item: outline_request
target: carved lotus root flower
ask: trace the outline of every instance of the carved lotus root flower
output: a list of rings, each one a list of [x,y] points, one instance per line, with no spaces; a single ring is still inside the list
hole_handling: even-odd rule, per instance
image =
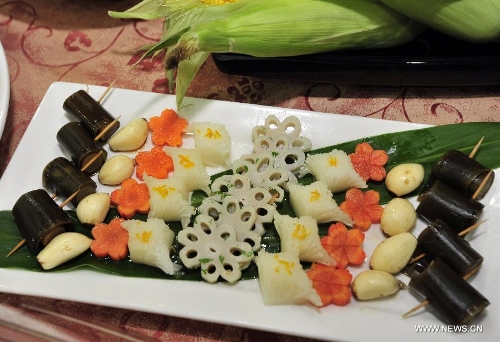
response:
[[[236,197],[229,195],[229,196],[224,197],[222,204],[210,197],[204,199],[199,208],[200,214],[208,215],[213,218],[218,226],[225,224],[228,224],[234,228],[236,232],[236,240],[249,243],[252,247],[252,251],[258,251],[261,246],[261,237],[264,232],[255,232],[255,223],[257,219],[257,214],[255,209],[248,205],[241,205],[239,201]]]
[[[284,190],[289,179],[289,173],[287,169],[275,167],[275,159],[271,152],[266,152],[258,154],[247,154],[238,159],[233,162],[233,173],[247,176],[250,180],[252,187],[262,187],[269,190],[275,199],[276,203],[282,201],[284,196]]]
[[[273,196],[269,190],[262,187],[252,187],[250,179],[244,175],[235,174],[233,175],[226,175],[218,178],[212,183],[211,188],[212,194],[211,198],[221,203],[226,196],[230,195],[236,197],[243,206],[249,206],[255,209],[257,216],[254,231],[258,234],[263,235],[265,231],[263,223],[267,223],[272,222],[276,209],[275,205],[269,203],[274,202]]]
[[[298,173],[305,161],[305,153],[311,150],[312,143],[310,139],[305,137],[300,137],[301,127],[300,120],[294,116],[290,116],[286,118],[281,122],[276,116],[272,115],[266,118],[265,125],[255,127],[252,132],[252,137],[254,153],[259,154],[263,152],[271,152],[275,158],[275,167],[282,167],[286,169],[295,176]]]
[[[212,217],[202,214],[197,216],[193,226],[189,226],[178,233],[178,242],[185,246],[179,251],[179,256],[184,265],[189,269],[201,267],[201,275],[203,279],[210,283],[215,283],[220,277],[229,282],[232,283],[241,278],[241,271],[242,267],[249,264],[255,256],[249,243],[236,241],[236,231],[230,224],[223,224],[218,226]]]

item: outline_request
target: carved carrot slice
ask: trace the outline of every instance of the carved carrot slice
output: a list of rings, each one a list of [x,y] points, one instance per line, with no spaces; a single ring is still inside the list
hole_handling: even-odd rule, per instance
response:
[[[313,287],[317,292],[321,299],[324,306],[331,304],[341,306],[345,306],[350,302],[351,294],[350,286],[352,279],[351,273],[345,269],[338,269],[333,266],[328,266],[314,263],[311,270],[306,273],[313,283]]]
[[[365,235],[360,229],[355,228],[348,230],[344,224],[340,223],[335,223],[329,227],[327,235],[321,238],[321,243],[323,247],[337,263],[336,267],[340,269],[344,269],[349,265],[360,265],[364,262],[366,255],[361,245],[364,241]]]
[[[93,228],[91,232],[94,239],[90,246],[92,253],[99,258],[109,257],[116,261],[123,260],[128,254],[128,232],[120,225],[124,220],[120,218],[114,218],[109,224],[103,223],[98,224]]]
[[[152,143],[156,146],[162,146],[166,145],[171,146],[178,147],[182,145],[182,136],[188,124],[187,120],[178,116],[178,115],[173,109],[164,109],[160,116],[151,117],[148,123],[149,127],[152,132],[151,139],[152,137]]]
[[[370,227],[372,223],[379,223],[384,208],[379,204],[380,196],[378,192],[374,190],[369,190],[364,192],[356,188],[351,188],[346,192],[345,201],[340,204],[339,206],[343,211],[349,215],[354,222],[353,228],[357,228],[365,232]]]
[[[388,154],[382,150],[374,150],[370,144],[366,142],[362,142],[355,147],[355,152],[349,155],[352,164],[356,172],[366,181],[370,180],[381,181],[386,177],[386,171],[384,167],[388,160]]]
[[[134,179],[130,178],[122,182],[121,188],[113,191],[110,196],[111,204],[117,207],[117,209],[121,217],[129,219],[136,215],[138,213],[145,214],[149,212],[150,206],[150,200],[149,191],[145,183],[139,183]]]
[[[162,147],[155,146],[149,151],[143,151],[138,153],[135,158],[136,164],[136,175],[138,179],[143,180],[143,174],[145,173],[154,178],[159,179],[164,179],[168,178],[168,173],[174,170],[174,166],[172,158],[167,154],[163,151]]]

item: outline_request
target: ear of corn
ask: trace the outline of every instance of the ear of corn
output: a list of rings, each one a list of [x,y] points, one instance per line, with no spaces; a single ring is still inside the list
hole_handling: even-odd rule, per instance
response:
[[[196,56],[189,64],[186,72],[177,73],[176,82],[182,82],[182,87],[177,87],[176,91],[178,104],[182,102],[187,85],[208,55],[214,52],[231,52],[260,57],[292,56],[339,50],[389,47],[405,43],[413,39],[421,31],[422,26],[405,16],[374,0],[239,0],[220,6],[213,6],[217,0],[185,0],[180,8],[178,0],[156,1],[166,16],[165,32],[161,41],[157,44],[148,47],[147,56],[161,49],[167,49],[165,64],[167,70],[176,69],[179,64]],[[135,13],[125,12],[127,16],[135,15],[139,18],[144,16],[143,10],[158,13],[151,9],[152,0],[146,0],[148,6],[136,6]],[[110,13],[117,18],[122,14]]]
[[[384,4],[413,19],[420,22],[426,26],[458,39],[479,43],[495,41],[500,41],[500,0],[381,0]]]

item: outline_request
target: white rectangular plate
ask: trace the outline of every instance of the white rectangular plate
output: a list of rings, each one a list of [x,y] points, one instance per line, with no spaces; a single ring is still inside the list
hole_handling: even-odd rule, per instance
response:
[[[4,292],[54,298],[175,316],[314,338],[341,341],[369,340],[374,341],[467,341],[476,340],[491,341],[500,339],[500,330],[498,326],[500,291],[499,292],[500,232],[497,226],[500,221],[500,187],[497,179],[486,198],[481,201],[485,204],[484,217],[489,220],[472,234],[471,244],[486,258],[482,268],[470,281],[492,303],[478,320],[474,321],[481,333],[416,333],[416,325],[434,325],[446,328],[432,314],[428,307],[405,319],[400,316],[420,302],[407,291],[400,291],[394,298],[365,302],[352,301],[345,307],[331,306],[319,309],[309,306],[264,306],[257,280],[242,281],[233,285],[120,277],[89,271],[74,271],[62,273],[42,273],[0,268],[0,291]],[[420,128],[424,126],[399,122],[234,103],[200,99],[186,99],[187,106],[179,113],[190,121],[207,121],[224,123],[233,139],[232,159],[251,151],[251,128],[263,124],[266,117],[273,114],[282,120],[293,114],[301,120],[303,129],[302,134],[312,139],[313,149],[371,135]],[[25,192],[42,187],[41,178],[42,170],[49,161],[63,154],[56,140],[56,132],[72,118],[62,109],[63,100],[86,85],[67,83],[54,83],[48,90],[0,182],[0,209],[11,209],[16,200]],[[122,126],[133,118],[158,116],[164,108],[175,108],[175,96],[118,89],[112,89],[102,104],[115,116],[121,116]],[[378,226],[373,225],[367,233],[364,245],[368,257],[383,237]],[[90,86],[90,94],[97,99],[106,91],[104,87]],[[419,221],[415,232],[416,236],[426,225]],[[350,269],[354,275],[367,266],[363,268]],[[408,278],[400,276],[407,283]],[[187,139],[185,144],[193,143]]]

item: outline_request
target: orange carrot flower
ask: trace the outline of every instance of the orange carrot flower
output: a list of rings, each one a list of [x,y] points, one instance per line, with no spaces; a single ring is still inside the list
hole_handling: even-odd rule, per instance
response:
[[[345,201],[340,204],[339,206],[343,211],[349,215],[354,222],[353,228],[357,228],[364,232],[370,227],[372,223],[379,223],[384,208],[379,204],[380,196],[378,192],[374,190],[369,190],[364,192],[356,188],[351,188],[346,192]]]
[[[134,178],[129,178],[122,182],[121,188],[113,191],[110,196],[111,204],[117,207],[117,209],[121,217],[129,219],[136,215],[138,213],[145,214],[149,212],[150,206],[150,198],[148,189],[146,183],[138,183]]]
[[[313,263],[312,269],[307,272],[308,277],[313,283],[313,287],[320,297],[324,306],[331,304],[341,306],[345,306],[350,302],[351,294],[350,286],[352,279],[351,273],[345,269],[338,269],[333,266],[329,266]]]
[[[149,121],[149,127],[152,132],[152,141],[155,146],[162,146],[166,145],[171,146],[178,147],[182,145],[182,136],[188,124],[187,120],[178,116],[178,115],[173,109],[164,109],[160,116],[151,117]]]
[[[168,173],[174,170],[174,166],[172,158],[160,147],[156,146],[149,151],[142,151],[137,154],[135,158],[136,164],[136,175],[138,179],[143,180],[143,174],[145,173],[152,177],[159,179],[164,179],[168,178]]]
[[[349,264],[354,265],[360,265],[364,262],[366,255],[361,245],[364,241],[365,235],[360,229],[355,228],[348,230],[344,224],[340,223],[335,223],[329,227],[327,235],[321,238],[321,243],[323,247],[336,262],[336,268],[345,269]]]
[[[381,181],[386,177],[386,171],[384,167],[388,160],[388,154],[382,150],[374,150],[370,144],[366,142],[362,142],[355,147],[355,152],[349,155],[355,171],[366,181],[370,180]]]
[[[114,218],[109,224],[103,223],[98,224],[93,228],[91,232],[94,239],[91,244],[90,249],[95,256],[99,258],[109,257],[116,261],[123,260],[128,254],[128,240],[129,236],[127,231],[120,224],[125,220],[121,218]]]

